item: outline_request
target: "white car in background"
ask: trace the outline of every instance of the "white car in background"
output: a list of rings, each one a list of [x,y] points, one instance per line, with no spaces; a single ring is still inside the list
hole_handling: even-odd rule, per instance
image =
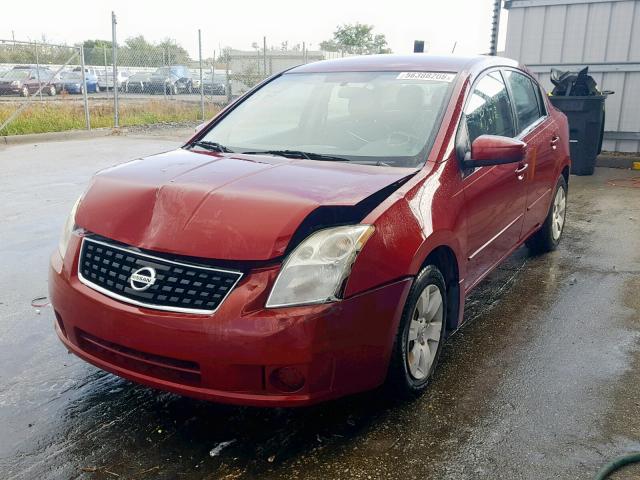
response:
[[[114,85],[113,76],[113,72],[112,67],[108,66],[106,70],[104,69],[97,68],[96,72],[98,79],[98,85],[100,90],[103,91],[110,89],[113,89]],[[124,71],[118,70],[116,78],[116,85],[119,90],[123,90],[124,87],[130,75],[129,71]]]

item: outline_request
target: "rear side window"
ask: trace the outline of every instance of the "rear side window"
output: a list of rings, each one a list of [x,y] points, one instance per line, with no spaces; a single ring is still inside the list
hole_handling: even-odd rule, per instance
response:
[[[476,85],[465,108],[465,113],[470,144],[479,136],[484,134],[511,137],[515,136],[514,122],[511,105],[504,80],[498,70],[484,75]]]
[[[518,120],[518,134],[538,120],[542,115],[540,111],[539,101],[535,86],[529,77],[511,70],[505,70],[504,74],[511,90]]]

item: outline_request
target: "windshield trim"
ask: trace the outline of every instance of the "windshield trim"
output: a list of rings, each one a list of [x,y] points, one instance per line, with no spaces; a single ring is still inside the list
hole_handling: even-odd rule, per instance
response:
[[[391,161],[409,158],[407,157],[366,157],[340,154],[350,161],[344,163],[369,166],[379,165],[394,168],[400,168],[416,170],[422,169],[427,162],[438,134],[442,128],[442,123],[451,101],[452,95],[460,77],[460,72],[448,70],[436,70],[427,68],[421,69],[383,68],[368,70],[349,69],[334,71],[300,72],[295,71],[298,65],[282,71],[267,78],[253,87],[229,104],[203,128],[181,147],[187,149],[195,142],[202,140],[207,134],[224,120],[230,113],[264,87],[277,79],[286,75],[308,75],[336,73],[363,73],[370,72],[374,73],[403,72],[424,72],[445,73],[454,75],[447,88],[442,100],[439,111],[435,118],[434,126],[422,149],[416,155],[410,156],[421,159],[414,166],[388,165],[383,161],[387,160]]]

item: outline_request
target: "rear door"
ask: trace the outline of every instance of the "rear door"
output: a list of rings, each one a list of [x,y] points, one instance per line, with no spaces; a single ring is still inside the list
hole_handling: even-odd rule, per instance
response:
[[[536,81],[524,72],[514,69],[505,69],[504,74],[507,85],[510,91],[516,114],[517,126],[517,138],[528,144],[525,162],[527,166],[526,173],[527,194],[525,215],[522,230],[522,236],[527,237],[542,224],[547,214],[552,194],[552,190],[555,186],[557,144],[560,140],[556,122],[547,112],[540,88]]]
[[[521,165],[514,163],[476,168],[471,171],[463,171],[463,181],[467,226],[467,242],[466,249],[467,273],[464,283],[466,291],[471,288],[518,244],[523,222],[527,190],[520,169]],[[466,145],[466,153],[470,152],[471,143],[479,136],[485,134],[512,137],[516,136],[516,124],[511,103],[506,85],[499,70],[493,70],[484,74],[474,85],[464,109],[464,118],[459,132],[458,145]]]

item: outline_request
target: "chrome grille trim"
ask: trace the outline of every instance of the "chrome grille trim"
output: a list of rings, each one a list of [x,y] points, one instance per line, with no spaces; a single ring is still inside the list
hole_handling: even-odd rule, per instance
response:
[[[162,311],[191,314],[204,315],[211,315],[217,311],[242,278],[244,273],[238,271],[209,267],[181,262],[155,256],[102,241],[93,239],[89,237],[83,237],[78,258],[78,268],[77,272],[80,282],[90,288],[113,299],[129,304],[141,307]],[[228,290],[214,309],[204,309],[159,305],[144,302],[126,297],[101,286],[84,277],[81,270],[83,258],[82,253],[84,250],[85,242],[88,242],[124,252],[130,255],[147,258],[156,262],[182,267],[221,273],[228,274],[237,275],[235,282],[229,286]]]

